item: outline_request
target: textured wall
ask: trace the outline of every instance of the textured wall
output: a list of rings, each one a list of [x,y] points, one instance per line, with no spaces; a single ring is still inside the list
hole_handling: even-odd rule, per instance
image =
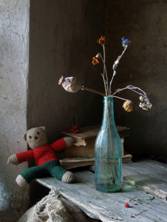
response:
[[[59,77],[63,74],[68,75],[76,75],[82,82],[86,83],[90,86],[97,88],[97,84],[93,82],[97,77],[100,81],[100,71],[91,65],[91,58],[95,53],[97,49],[96,40],[99,34],[103,33],[104,25],[104,4],[99,0],[76,0],[78,1],[68,0],[57,1],[51,0],[31,0],[30,39],[30,67],[29,84],[28,107],[28,126],[46,125],[51,136],[56,130],[65,129],[72,126],[75,121],[80,125],[95,124],[100,117],[100,106],[96,106],[97,102],[102,98],[88,94],[81,93],[77,94],[68,94],[61,88],[57,84]]]
[[[17,216],[24,207],[26,195],[27,192],[19,189],[15,183],[15,179],[16,175],[20,170],[14,166],[6,165],[7,157],[12,153],[23,150],[25,146],[23,139],[23,135],[26,129],[26,83],[28,68],[28,43],[29,21],[29,0],[1,0],[0,3],[0,102],[1,106],[0,111],[0,166],[0,222],[16,221]]]
[[[116,79],[115,86],[122,86],[133,83],[141,87],[147,91],[153,104],[153,108],[151,112],[148,113],[137,109],[134,113],[130,114],[119,111],[117,116],[118,120],[131,128],[131,135],[128,140],[128,147],[133,153],[140,154],[150,154],[163,155],[167,157],[167,151],[166,147],[167,143],[166,129],[167,123],[167,105],[165,97],[167,90],[167,31],[166,27],[167,23],[167,1],[161,0],[121,0],[119,1],[107,1],[107,14],[106,12],[107,32],[111,41],[111,50],[114,57],[120,52],[119,40],[122,35],[127,35],[132,42],[127,54],[121,63],[119,70],[119,75]],[[120,110],[120,105],[118,105],[118,110]]]

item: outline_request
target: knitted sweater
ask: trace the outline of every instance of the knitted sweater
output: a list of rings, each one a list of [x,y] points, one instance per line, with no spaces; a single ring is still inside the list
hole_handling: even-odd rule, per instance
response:
[[[60,139],[51,144],[46,144],[42,146],[36,147],[31,150],[26,151],[22,152],[16,154],[17,159],[19,162],[19,163],[33,159],[35,160],[35,163],[37,166],[42,165],[47,162],[50,161],[54,160],[58,160],[58,158],[55,153],[55,151],[60,151],[65,149],[66,148],[66,144],[64,140],[65,139]]]

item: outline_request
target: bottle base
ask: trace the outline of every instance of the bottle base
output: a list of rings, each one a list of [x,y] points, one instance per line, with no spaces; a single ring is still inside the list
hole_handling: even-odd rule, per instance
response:
[[[105,184],[96,184],[96,190],[103,192],[108,193],[120,192],[121,190],[121,185],[113,185],[113,186]]]

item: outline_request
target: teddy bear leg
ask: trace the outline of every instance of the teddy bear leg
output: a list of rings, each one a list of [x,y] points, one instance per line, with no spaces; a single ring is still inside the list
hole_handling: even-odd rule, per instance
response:
[[[46,170],[41,166],[35,166],[33,167],[27,168],[22,171],[17,177],[16,180],[16,184],[17,182],[18,186],[23,187],[27,185],[33,180],[37,178],[38,178],[42,177],[45,173]]]
[[[23,187],[27,186],[29,184],[27,182],[22,175],[18,175],[16,178],[16,182],[18,186]]]
[[[68,183],[72,183],[74,180],[74,174],[72,172],[68,171],[66,171],[63,175],[61,180],[63,181],[61,182]]]
[[[74,174],[72,172],[68,171],[67,171],[62,167],[59,165],[54,165],[56,166],[52,166],[49,170],[50,174],[57,179],[63,181],[61,182],[70,183],[74,181]]]

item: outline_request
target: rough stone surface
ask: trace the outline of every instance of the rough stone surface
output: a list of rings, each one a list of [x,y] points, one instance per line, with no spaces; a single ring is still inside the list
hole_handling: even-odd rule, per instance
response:
[[[28,43],[29,21],[29,0],[1,0],[0,3],[0,102],[1,106],[0,113],[0,166],[0,222],[16,221],[17,216],[20,214],[26,203],[26,197],[27,191],[20,190],[15,183],[15,178],[19,171],[19,168],[6,164],[7,157],[11,154],[25,149],[25,145],[23,141],[23,135],[26,129],[26,91],[27,87],[26,83],[28,70]]]
[[[112,1],[108,0],[107,3],[106,24],[107,32],[111,42],[110,46],[113,58],[121,51],[120,37],[124,35],[128,36],[131,41],[131,44],[126,55],[122,61],[118,71],[118,75],[115,82],[115,87],[124,86],[128,84],[134,84],[146,90],[147,91],[153,105],[151,112],[145,112],[136,107],[136,111],[130,114],[122,111],[121,104],[117,105],[117,118],[119,122],[131,128],[131,134],[129,138],[127,138],[128,143],[127,146],[130,151],[138,155],[142,154],[162,155],[167,157],[167,152],[166,148],[167,140],[166,132],[167,120],[166,116],[167,112],[167,104],[165,99],[167,88],[167,77],[166,73],[167,67],[167,38],[166,40],[167,31],[166,27],[167,23],[167,1],[161,0],[126,0]],[[136,104],[138,99],[138,98],[131,94],[125,93],[126,97],[133,99]]]

